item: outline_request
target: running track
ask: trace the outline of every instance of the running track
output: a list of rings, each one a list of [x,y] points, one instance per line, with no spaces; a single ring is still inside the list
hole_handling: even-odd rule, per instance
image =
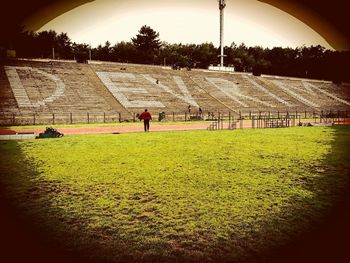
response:
[[[60,128],[58,124],[55,128],[65,135],[90,134],[101,134],[120,133],[139,132],[143,132],[143,123],[134,124],[136,125],[115,126],[101,127],[87,127],[65,128]],[[207,123],[191,124],[184,124],[152,125],[151,123],[150,132],[169,131],[174,131],[197,130],[206,130],[212,122]],[[8,134],[25,133],[33,133],[38,134],[44,132],[45,128],[35,128],[31,129],[19,128],[17,129],[0,129],[0,135]],[[242,122],[242,128],[252,128],[252,123],[250,122]],[[335,124],[350,124],[349,119],[344,121],[336,121]],[[228,123],[224,123],[222,128],[227,129],[228,127]],[[237,128],[240,128],[240,124],[237,122]]]
[[[121,126],[99,127],[89,127],[67,128],[61,128],[58,126],[54,126],[57,130],[65,135],[84,134],[94,134],[117,133],[142,132],[143,132],[143,123],[138,123],[140,124]],[[210,123],[202,123],[200,124],[182,124],[160,125],[153,125],[151,124],[150,128],[150,132],[168,131],[201,130],[206,130]],[[43,128],[23,129],[19,128],[14,130],[8,129],[0,129],[0,134],[9,134],[24,133],[22,132],[29,133],[34,133],[38,134],[44,132],[45,129]],[[244,125],[245,128],[250,127],[249,123]],[[227,124],[225,124],[223,128],[227,128]]]

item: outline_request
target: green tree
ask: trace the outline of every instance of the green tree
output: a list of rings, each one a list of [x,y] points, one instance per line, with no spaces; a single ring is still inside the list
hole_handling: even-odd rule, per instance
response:
[[[194,65],[194,54],[196,47],[196,45],[192,44],[188,44],[184,45],[180,43],[181,44],[169,44],[164,42],[161,49],[160,58],[161,60],[158,62],[162,63],[166,62],[166,64],[171,65],[177,65],[181,67],[193,67]]]
[[[319,45],[316,46],[304,47],[300,50],[300,59],[302,63],[304,66],[305,73],[305,77],[312,78],[319,78],[321,74],[320,73],[322,70],[322,59],[324,56],[325,48]]]
[[[74,56],[77,62],[82,63],[86,63],[89,58],[89,51],[90,47],[89,45],[85,43],[83,44],[79,44],[73,43],[72,47],[73,49]]]
[[[112,47],[112,57],[114,61],[123,62],[136,62],[136,52],[137,52],[135,47],[131,42],[127,42],[121,41],[123,42],[118,43]]]
[[[137,62],[149,64],[154,63],[159,55],[161,44],[161,43],[159,39],[159,33],[155,31],[150,27],[146,25],[145,25],[141,27],[141,28],[136,36],[137,37],[132,38],[132,42],[136,49],[138,55]]]
[[[234,43],[231,44],[232,51],[230,52],[228,57],[233,61],[234,66],[237,72],[238,71],[250,72],[252,71],[255,64],[255,60],[253,54],[249,54],[249,49],[246,45],[242,43],[238,46]]]
[[[68,59],[72,59],[73,55],[72,48],[72,43],[70,39],[67,34],[62,32],[61,34],[57,35],[56,39],[56,43],[55,45],[57,48],[57,56],[61,58]]]
[[[52,48],[57,48],[56,41],[57,37],[57,33],[53,30],[48,30],[50,31],[42,31],[37,34],[37,46],[40,53],[40,56],[46,58],[52,58]]]
[[[14,48],[15,48],[17,57],[36,57],[40,56],[40,54],[36,40],[37,34],[31,31],[23,31],[18,34],[16,39]]]
[[[199,67],[202,68],[208,68],[209,65],[213,64],[217,64],[218,62],[217,54],[217,50],[212,43],[206,43],[198,45],[197,45],[193,55],[194,56],[194,60],[199,62]]]
[[[94,53],[94,59],[105,61],[111,61],[112,59],[112,50],[111,43],[108,41],[106,41],[104,46],[103,47],[100,43],[96,49],[93,53]]]

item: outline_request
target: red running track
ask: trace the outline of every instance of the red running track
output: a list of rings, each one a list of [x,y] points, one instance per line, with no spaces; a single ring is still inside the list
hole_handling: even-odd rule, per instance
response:
[[[58,131],[66,135],[83,134],[97,134],[120,133],[139,132],[143,132],[143,123],[134,124],[136,125],[115,126],[101,127],[83,127],[67,128],[59,127],[59,125],[55,126]],[[207,123],[191,124],[183,124],[153,125],[151,124],[150,128],[150,132],[169,131],[174,131],[197,130],[206,130],[212,122]],[[34,133],[38,134],[44,132],[45,128],[35,128],[31,129],[21,128],[16,129],[0,129],[0,135],[8,134],[25,133]],[[250,122],[242,122],[242,128],[252,128],[252,123]],[[350,120],[335,122],[335,124],[350,124]],[[228,123],[223,123],[223,129],[228,129]],[[237,129],[241,128],[240,127],[240,123],[237,123]],[[257,126],[257,123],[254,124]]]
[[[55,127],[58,131],[66,135],[81,134],[93,134],[116,133],[142,132],[143,132],[143,125],[141,122],[140,124],[121,126],[99,127],[88,127],[66,128],[61,128],[58,126]],[[151,123],[150,130],[152,132],[164,131],[195,130],[206,130],[209,124],[203,123],[199,124],[182,124],[160,125],[152,125]],[[29,129],[20,128],[12,130],[6,129],[0,129],[0,134],[8,134],[25,133],[23,132],[30,133],[34,133],[38,134],[44,132],[45,128],[37,128]]]

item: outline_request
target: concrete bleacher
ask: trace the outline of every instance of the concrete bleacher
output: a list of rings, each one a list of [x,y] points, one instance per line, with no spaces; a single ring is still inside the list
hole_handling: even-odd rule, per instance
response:
[[[283,90],[286,95],[289,96],[296,108],[303,108],[307,111],[309,107],[314,110],[343,110],[349,108],[350,104],[349,97],[349,90],[344,86],[334,84],[330,82],[325,81],[309,80],[304,80],[287,78],[279,79],[281,78],[274,79],[271,77],[267,77],[264,83],[270,83],[269,86],[274,86],[279,88]]]
[[[56,122],[61,114],[68,121],[71,113],[77,116],[82,115],[84,120],[87,112],[95,113],[111,115],[119,112],[127,116],[131,114],[115,100],[108,92],[95,73],[89,66],[76,63],[57,62],[25,61],[14,61],[7,61],[5,65],[0,65],[0,84],[1,82],[0,97],[1,103],[0,110],[0,114],[10,119],[15,115],[18,121],[21,117],[37,115],[36,119],[39,124],[41,119],[50,119],[52,114],[56,114]]]
[[[192,108],[192,113],[197,111],[200,106],[204,114],[211,112],[248,112],[269,111],[273,112],[300,111],[333,111],[350,109],[350,94],[348,85],[337,85],[330,82],[271,76],[265,76],[257,77],[247,73],[217,72],[202,70],[173,70],[169,67],[103,62],[87,64],[70,63],[57,61],[47,61],[12,60],[0,63],[0,116],[5,116],[9,119],[30,116],[39,123],[40,116],[47,115],[47,121],[75,122],[98,121],[105,121],[106,116],[113,116],[112,121],[121,120],[130,120],[145,108],[156,114],[160,112],[173,113],[186,113],[189,104]]]

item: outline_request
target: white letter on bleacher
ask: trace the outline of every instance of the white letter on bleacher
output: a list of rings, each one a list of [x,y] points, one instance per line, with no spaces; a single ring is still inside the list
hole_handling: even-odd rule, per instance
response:
[[[61,79],[56,76],[35,68],[30,67],[12,66],[5,66],[5,71],[16,100],[19,107],[37,107],[44,106],[48,103],[52,102],[63,95],[65,90],[65,86]],[[56,89],[54,93],[50,96],[40,101],[35,102],[31,102],[17,72],[17,70],[21,70],[28,71],[43,75],[48,79],[52,80],[56,85]]]
[[[158,101],[154,101],[134,100],[130,101],[124,94],[123,92],[126,92],[134,94],[143,94],[143,95],[148,93],[144,88],[134,87],[139,84],[134,74],[130,73],[106,72],[96,72],[97,75],[101,80],[114,97],[126,108],[140,108],[155,107],[161,108],[166,107],[162,103]]]
[[[160,83],[158,84],[157,85],[163,89],[165,91],[171,94],[177,98],[195,107],[199,107],[199,106],[193,98],[186,86],[181,78],[182,77],[174,76],[174,80],[183,94],[183,95],[178,94],[172,90],[168,87]],[[156,79],[147,74],[141,74],[143,77],[151,83],[153,84],[156,83]]]
[[[5,71],[11,87],[15,98],[19,107],[32,107],[32,105],[27,94],[25,89],[23,86],[15,67],[9,66],[5,66]]]
[[[256,98],[248,96],[243,94],[241,90],[237,84],[231,81],[225,79],[219,78],[212,78],[206,77],[206,80],[228,97],[230,98],[239,104],[244,107],[249,107],[249,105],[242,101],[252,100],[251,101],[262,104],[269,107],[273,107],[272,105],[264,101],[262,101]]]

